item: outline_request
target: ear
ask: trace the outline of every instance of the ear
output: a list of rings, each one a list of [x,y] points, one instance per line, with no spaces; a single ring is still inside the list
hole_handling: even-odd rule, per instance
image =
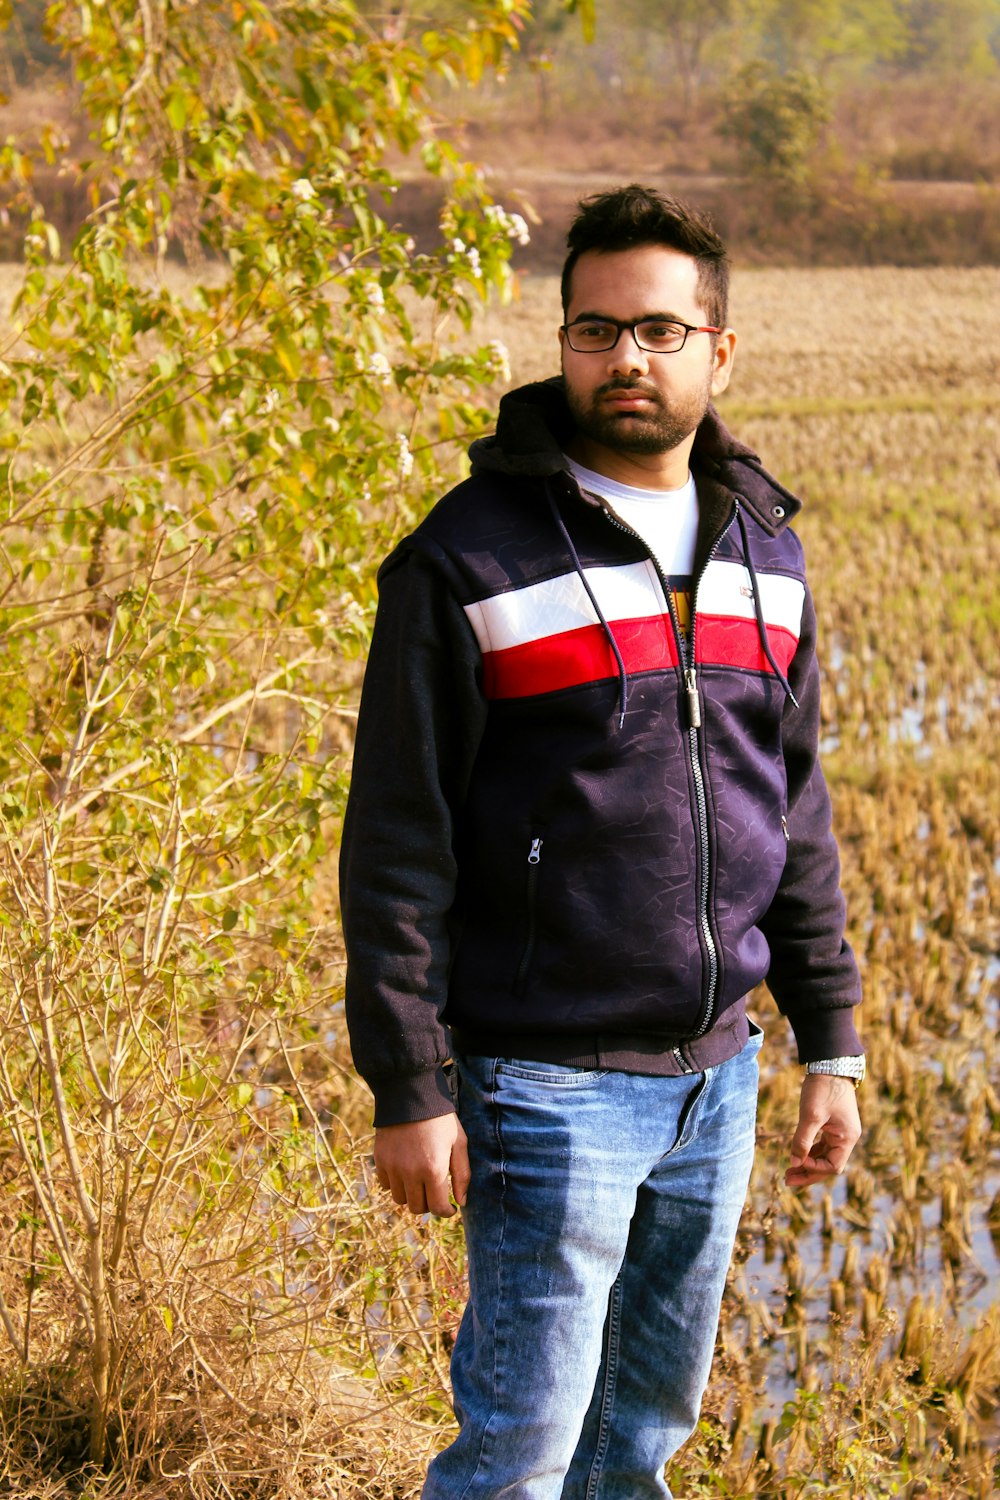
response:
[[[711,394],[716,395],[724,391],[729,385],[735,356],[736,332],[728,326],[717,336],[711,382]]]

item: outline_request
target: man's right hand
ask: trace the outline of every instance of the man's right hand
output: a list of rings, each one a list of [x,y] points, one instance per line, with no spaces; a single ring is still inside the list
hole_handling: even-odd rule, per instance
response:
[[[378,1128],[375,1133],[374,1156],[376,1176],[382,1187],[387,1189],[396,1203],[407,1207],[415,1214],[431,1213],[441,1217],[452,1216],[465,1202],[470,1176],[467,1137],[456,1115],[446,1115],[422,1121]]]

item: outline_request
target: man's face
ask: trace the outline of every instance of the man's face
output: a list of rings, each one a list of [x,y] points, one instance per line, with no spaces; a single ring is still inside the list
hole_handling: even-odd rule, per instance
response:
[[[683,349],[674,353],[649,353],[639,348],[630,332],[623,329],[614,348],[603,353],[575,352],[561,334],[563,375],[568,402],[578,430],[581,461],[602,472],[632,458],[642,468],[662,467],[664,459],[685,469],[694,433],[712,397],[728,385],[736,336],[728,329],[716,340],[706,333],[689,334]],[[652,317],[700,326],[711,322],[699,300],[696,261],[683,253],[659,246],[645,246],[628,251],[583,254],[574,268],[566,323],[582,317],[608,318],[630,322]]]

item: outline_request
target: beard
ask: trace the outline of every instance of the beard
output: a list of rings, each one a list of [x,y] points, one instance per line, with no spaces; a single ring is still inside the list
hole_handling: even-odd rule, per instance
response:
[[[605,448],[623,453],[652,455],[667,452],[681,444],[699,425],[706,412],[711,397],[710,376],[703,389],[689,391],[667,406],[660,391],[638,378],[626,377],[607,382],[584,399],[564,380],[564,387],[569,409],[580,434]],[[626,391],[639,393],[652,403],[652,409],[638,412],[616,412],[603,406],[603,397]]]

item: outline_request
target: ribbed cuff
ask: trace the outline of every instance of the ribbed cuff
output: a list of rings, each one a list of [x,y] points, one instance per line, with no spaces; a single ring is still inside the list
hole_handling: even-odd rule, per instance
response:
[[[834,1010],[812,1012],[788,1018],[796,1039],[799,1062],[803,1064],[838,1057],[860,1055],[865,1051],[854,1024],[854,1008],[839,1008]]]
[[[454,1105],[446,1076],[443,1070],[439,1068],[415,1075],[390,1075],[365,1078],[375,1097],[375,1114],[374,1123],[376,1127],[417,1122],[454,1112]]]

